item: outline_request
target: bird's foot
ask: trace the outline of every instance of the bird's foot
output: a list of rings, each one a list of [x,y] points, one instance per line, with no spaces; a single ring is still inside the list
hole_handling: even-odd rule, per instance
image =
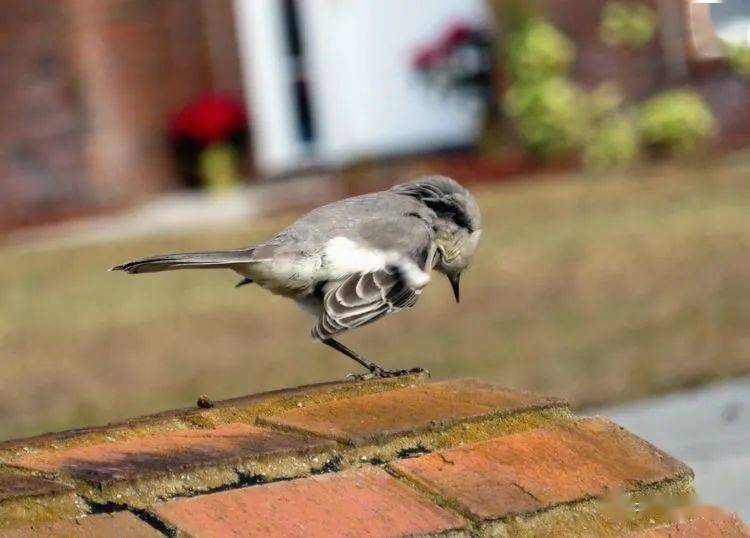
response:
[[[407,369],[397,369],[391,370],[378,367],[365,374],[348,374],[346,378],[361,381],[380,378],[394,378],[414,374],[425,374],[430,378],[430,372],[426,369],[418,367]]]
[[[367,372],[369,373],[357,374],[353,373],[349,373],[345,376],[348,380],[357,381],[364,381],[373,379],[377,377],[374,372]]]

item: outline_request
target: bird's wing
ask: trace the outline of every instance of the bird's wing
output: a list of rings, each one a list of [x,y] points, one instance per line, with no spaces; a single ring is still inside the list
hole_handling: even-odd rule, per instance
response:
[[[344,331],[370,323],[388,314],[415,305],[422,289],[428,282],[435,250],[431,228],[417,218],[403,217],[376,223],[367,223],[367,229],[358,236],[374,246],[376,236],[380,240],[377,246],[384,250],[398,253],[382,268],[354,273],[337,281],[330,282],[324,287],[323,310],[317,324],[311,332],[315,339],[326,339]]]
[[[376,271],[354,274],[340,281],[335,282],[327,291],[323,299],[323,312],[312,332],[314,338],[324,340],[344,331],[370,323],[387,314],[412,306],[417,302],[421,289],[409,283],[402,269],[395,264]]]

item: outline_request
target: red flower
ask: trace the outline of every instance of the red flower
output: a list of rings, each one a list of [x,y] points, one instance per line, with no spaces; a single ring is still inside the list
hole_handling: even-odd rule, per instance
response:
[[[418,49],[412,59],[412,66],[416,69],[422,71],[427,71],[439,67],[441,63],[453,53],[457,47],[468,41],[477,34],[479,30],[464,22],[459,21],[452,24],[435,40],[431,43],[424,45]]]
[[[467,41],[475,34],[475,30],[469,25],[463,22],[456,22],[447,29],[443,35],[442,40],[442,47],[444,51],[449,52],[453,50],[457,46]]]
[[[246,129],[247,123],[247,118],[243,102],[230,95],[207,93],[184,106],[172,115],[169,122],[169,131],[171,136],[177,138],[190,138],[202,144],[208,144],[227,140],[233,135]]]
[[[417,51],[412,60],[413,67],[419,70],[427,70],[432,68],[438,64],[442,57],[442,51],[436,48],[430,46],[426,46],[417,50]]]

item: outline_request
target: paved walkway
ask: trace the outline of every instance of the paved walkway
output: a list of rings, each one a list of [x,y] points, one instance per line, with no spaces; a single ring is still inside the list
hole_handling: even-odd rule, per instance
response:
[[[750,376],[701,388],[649,399],[632,404],[590,410],[592,414],[604,415],[690,465],[695,471],[695,484],[702,502],[719,505],[729,510],[734,510],[746,521],[750,521]]]
[[[292,207],[316,205],[326,202],[340,194],[338,182],[330,176],[306,176],[301,178],[262,183],[256,183],[219,193],[179,191],[166,193],[148,200],[142,204],[122,212],[85,218],[19,230],[2,237],[3,244],[19,247],[25,250],[44,250],[71,247],[163,233],[177,233],[236,225]]]

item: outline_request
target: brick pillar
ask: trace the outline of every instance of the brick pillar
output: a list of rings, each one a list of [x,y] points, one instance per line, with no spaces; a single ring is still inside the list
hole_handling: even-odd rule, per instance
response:
[[[87,110],[86,156],[92,184],[103,199],[129,198],[159,189],[172,182],[164,134],[166,113],[171,100],[169,83],[165,81],[172,67],[165,42],[162,2],[127,2],[119,0],[70,0],[68,4],[81,87]]]
[[[42,0],[10,0],[3,2],[0,20],[0,227],[9,223],[23,221],[29,213],[56,210],[86,201],[92,195],[85,182],[85,164],[82,157],[81,136],[84,119],[65,27],[65,15],[61,3]]]
[[[128,202],[176,184],[166,132],[169,113],[203,92],[217,90],[240,93],[241,88],[231,0],[66,0],[60,3],[43,0],[5,0],[0,19],[0,221],[0,227],[57,218],[63,213]]]

